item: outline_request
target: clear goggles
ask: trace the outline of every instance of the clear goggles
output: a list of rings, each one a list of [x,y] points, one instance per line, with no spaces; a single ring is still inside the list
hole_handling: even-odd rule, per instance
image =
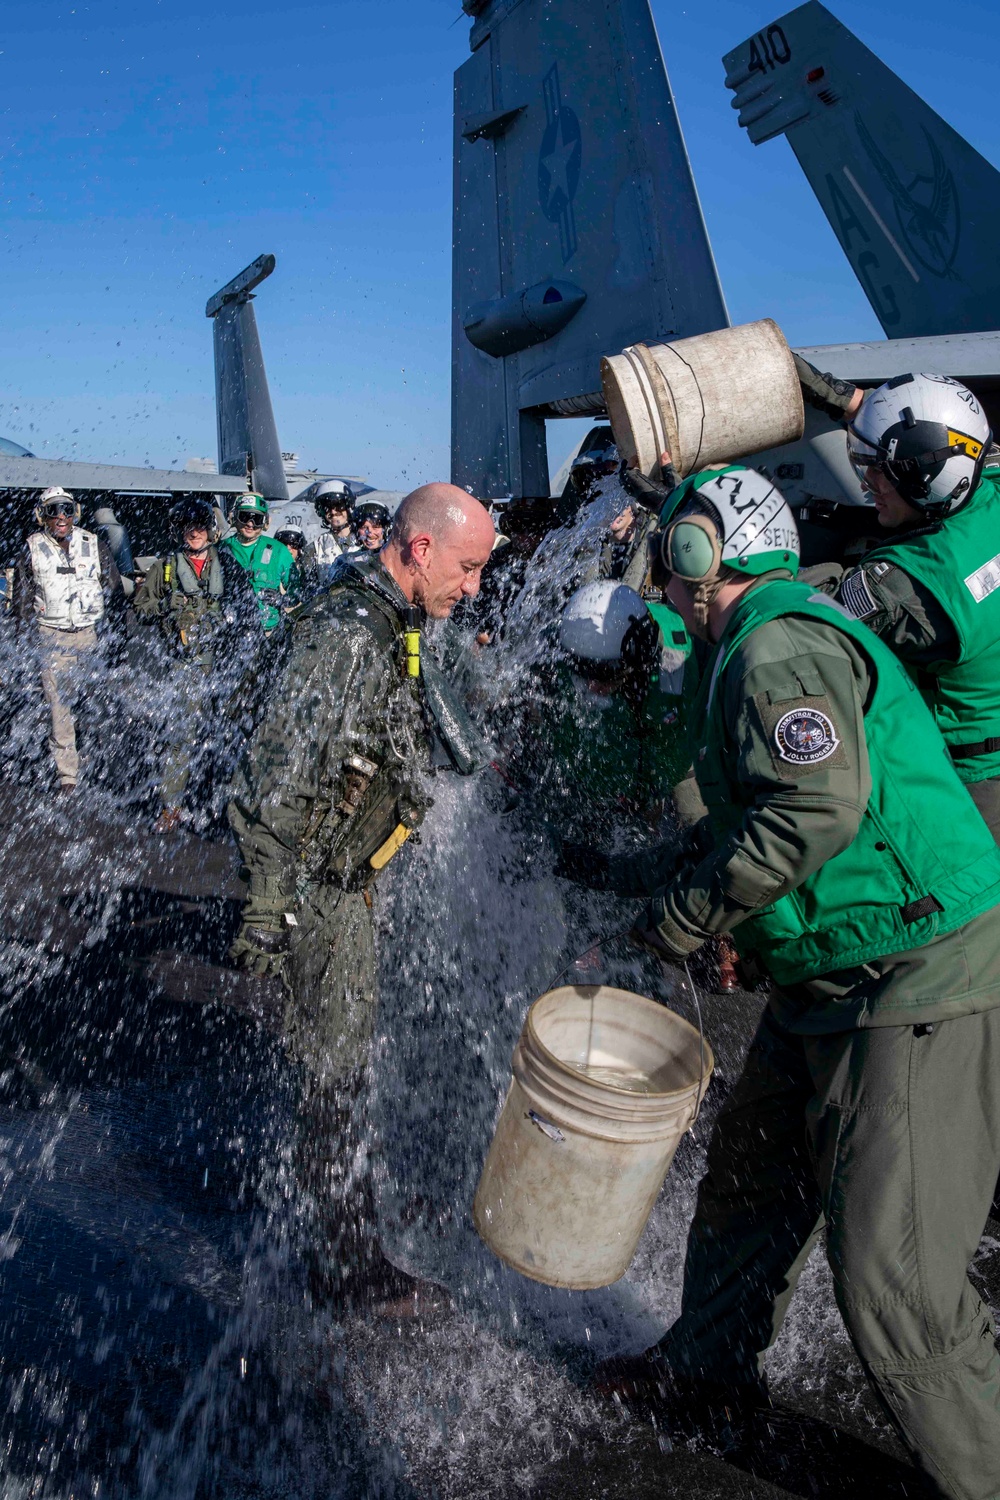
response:
[[[866,490],[870,488],[866,476],[867,472],[872,469],[888,473],[890,468],[882,454],[872,445],[852,434],[848,438],[848,456],[853,469],[862,487]]]

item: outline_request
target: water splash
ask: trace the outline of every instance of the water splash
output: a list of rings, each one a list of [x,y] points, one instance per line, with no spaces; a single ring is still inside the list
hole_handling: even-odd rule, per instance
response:
[[[158,804],[160,724],[178,705],[154,655],[135,658],[128,683],[98,670],[88,689],[109,711],[92,729],[88,787],[77,803],[48,795],[43,706],[30,672],[9,647],[7,680],[20,705],[0,728],[9,809],[0,829],[5,994],[0,1019],[0,1386],[7,1470],[2,1500],[87,1494],[119,1500],[452,1496],[530,1494],[554,1466],[585,1467],[600,1445],[632,1445],[637,1431],[584,1391],[580,1377],[594,1357],[646,1348],[678,1313],[685,1241],[713,1114],[738,1069],[760,1002],[706,996],[706,1023],[718,1060],[718,1080],[696,1132],[684,1140],[626,1278],[606,1291],[570,1294],[530,1283],[498,1262],[475,1237],[468,1210],[510,1074],[510,1056],[527,1008],[595,938],[627,927],[635,907],[556,879],[552,837],[530,796],[517,803],[499,778],[433,778],[434,805],[421,834],[379,885],[376,902],[382,1003],[372,1065],[380,1235],[396,1262],[447,1289],[439,1304],[415,1323],[342,1316],[308,1298],[301,1263],[301,1210],[290,1165],[296,1083],[265,1010],[240,1015],[224,957],[237,915],[234,856],[210,824],[197,839],[153,846],[143,832]],[[460,664],[498,747],[521,736],[546,671],[560,658],[556,625],[562,602],[595,569],[605,526],[622,499],[610,481],[571,526],[549,533],[529,565],[500,639],[485,655],[466,642]],[[883,1440],[886,1433],[841,1326],[824,1262],[813,1257],[769,1363],[776,1389]],[[715,1484],[706,1470],[703,1493],[727,1495],[730,1470]]]

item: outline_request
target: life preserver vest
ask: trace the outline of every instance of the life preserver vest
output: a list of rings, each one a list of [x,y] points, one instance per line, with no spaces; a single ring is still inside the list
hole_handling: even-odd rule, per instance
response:
[[[691,720],[703,726],[704,741],[695,756],[696,777],[719,840],[738,829],[756,794],[740,777],[739,746],[730,741],[721,706],[723,680],[728,664],[748,635],[766,623],[787,616],[802,616],[844,633],[872,664],[875,687],[863,717],[873,786],[856,837],[773,905],[759,909],[732,932],[739,952],[757,954],[778,984],[794,983],[923,945],[959,927],[1000,902],[1000,851],[948,758],[929,711],[904,668],[885,643],[830,600],[802,584],[780,580],[751,591],[737,603],[704,674]]]
[[[357,548],[353,536],[342,542],[330,531],[324,528],[314,539],[311,545],[315,562],[321,566],[330,566],[341,556]]]
[[[1000,741],[1000,473],[994,468],[984,473],[982,481],[966,504],[936,527],[884,543],[865,556],[860,572],[876,571],[881,563],[897,566],[931,591],[951,622],[959,641],[959,659],[938,661],[914,673],[947,744],[958,749],[967,743]],[[970,783],[1000,776],[1000,749],[968,759],[956,758],[960,778]]]
[[[29,536],[28,543],[35,589],[34,608],[40,624],[52,629],[71,631],[93,626],[106,613],[101,582],[98,540],[92,533],[75,527],[70,534],[68,553],[45,532],[36,532]]]

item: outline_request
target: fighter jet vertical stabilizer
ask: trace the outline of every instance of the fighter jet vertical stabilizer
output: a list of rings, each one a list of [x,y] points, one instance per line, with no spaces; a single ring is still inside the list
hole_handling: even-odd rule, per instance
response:
[[[1000,260],[997,255],[996,203],[1000,197],[1000,174],[816,0],[810,0],[757,33],[723,59],[739,119],[756,145],[784,132],[887,336],[893,339],[1000,329]]]
[[[269,500],[288,500],[288,492],[254,311],[252,305],[252,291],[276,268],[274,255],[262,255],[218,292],[206,304],[206,315],[213,320],[217,416],[220,474],[248,477],[252,488]]]
[[[545,417],[603,414],[599,367],[602,354],[639,340],[683,337],[728,325],[727,313],[647,0],[463,0],[473,19],[472,56],[455,75],[452,453],[452,479],[485,498],[548,496]]]

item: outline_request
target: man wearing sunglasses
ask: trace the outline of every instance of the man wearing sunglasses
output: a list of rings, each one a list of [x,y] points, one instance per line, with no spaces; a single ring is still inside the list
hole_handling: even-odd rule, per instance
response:
[[[911,374],[897,377],[867,395],[847,431],[851,460],[873,500],[880,526],[890,535],[842,580],[837,597],[850,612],[884,638],[907,664],[932,709],[956,769],[996,839],[1000,842],[1000,455],[993,446],[988,420],[973,392],[944,375]]]
[[[60,486],[44,490],[34,512],[39,529],[30,534],[16,570],[12,607],[18,631],[33,629],[39,653],[42,687],[51,715],[49,742],[61,792],[74,792],[80,772],[73,701],[80,694],[86,676],[93,668],[100,644],[100,631],[121,629],[124,598],[121,579],[106,542],[79,526],[80,508],[72,495]]]
[[[880,635],[906,664],[930,706],[954,764],[995,838],[1000,842],[1000,453],[994,444],[987,417],[974,393],[951,377],[924,373],[899,375],[870,392],[823,374],[796,356],[805,400],[848,427],[848,451],[853,466],[873,505],[886,539],[840,579],[836,597],[849,613]]]
[[[269,635],[279,626],[284,609],[299,594],[299,572],[289,549],[275,537],[265,535],[269,517],[268,502],[260,494],[248,494],[239,497],[229,517],[235,531],[220,544],[220,549],[229,552],[238,564],[250,575],[260,611],[264,632]]]

